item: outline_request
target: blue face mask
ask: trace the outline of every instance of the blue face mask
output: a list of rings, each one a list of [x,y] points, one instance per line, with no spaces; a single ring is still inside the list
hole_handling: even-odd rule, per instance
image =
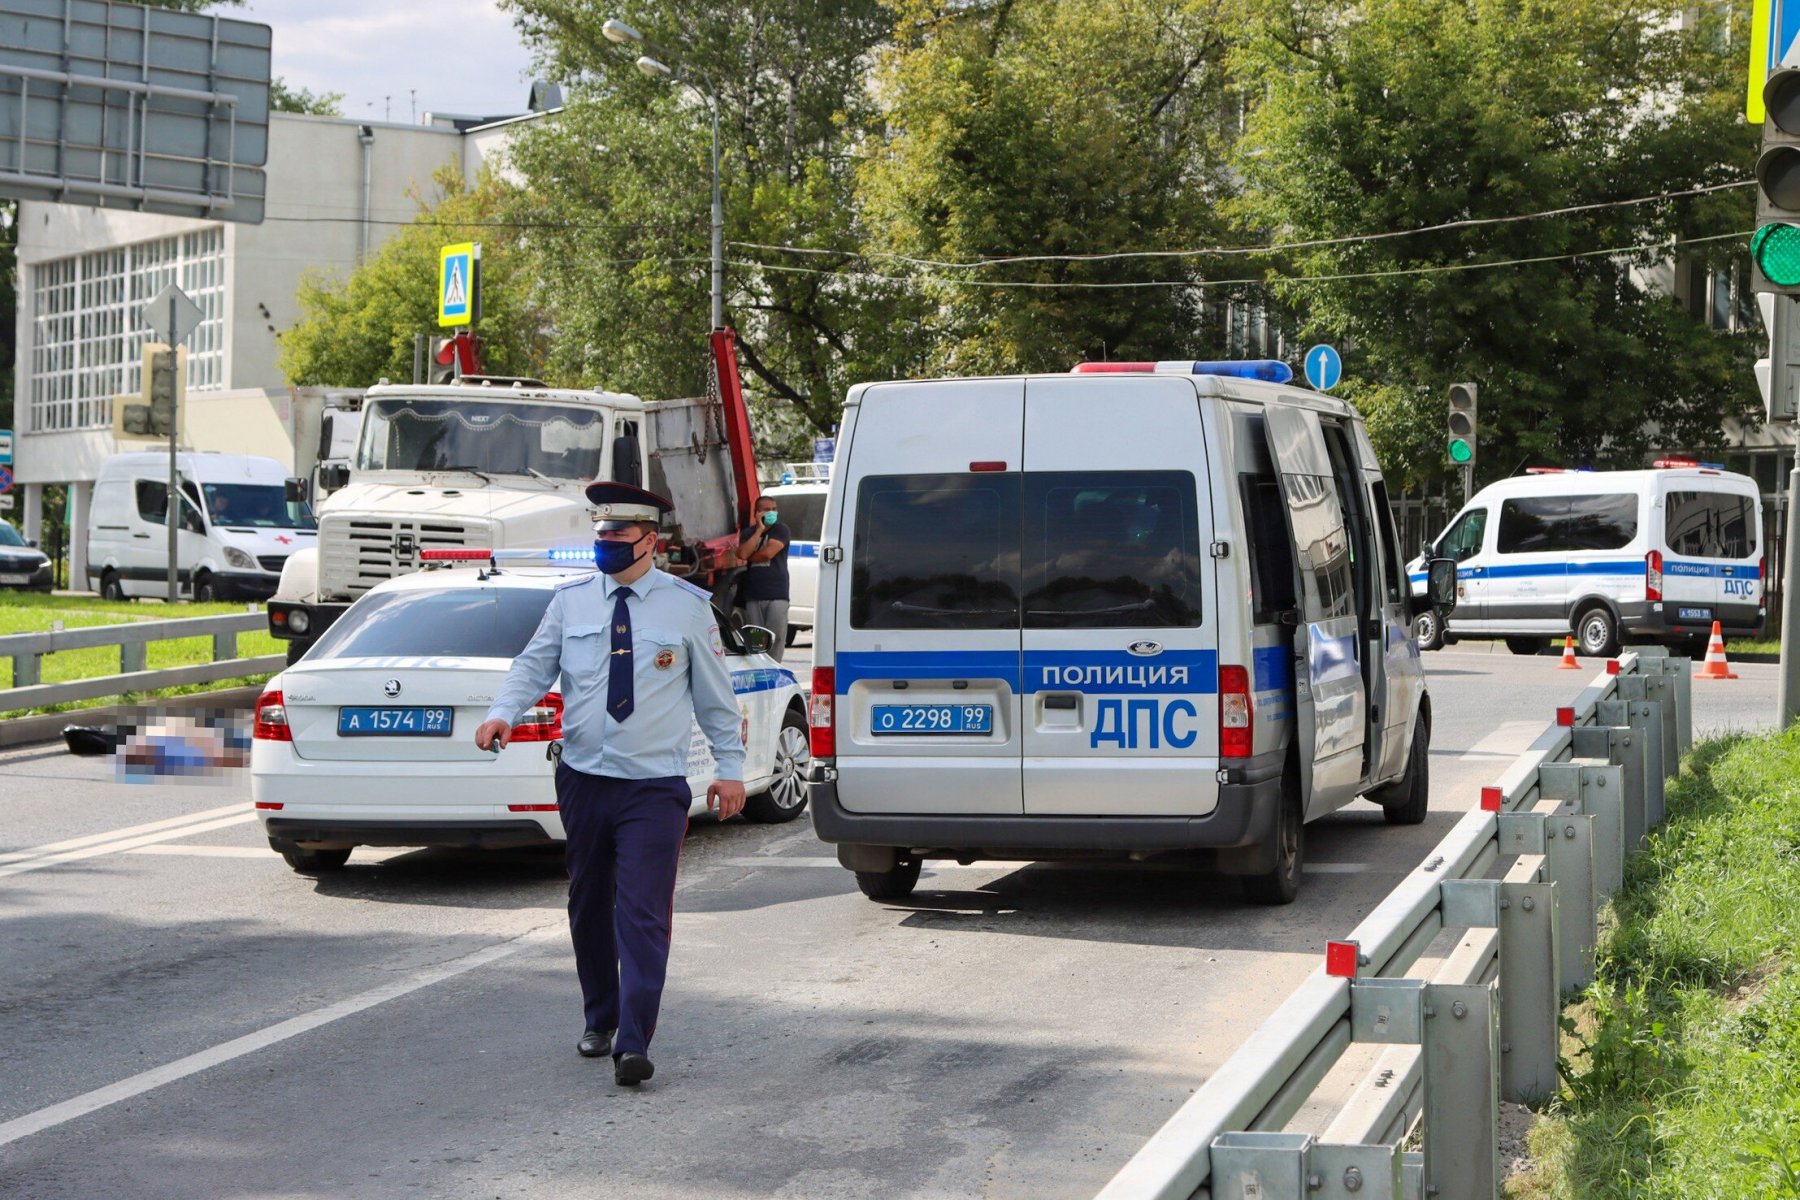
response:
[[[613,575],[629,570],[641,556],[637,551],[637,543],[606,540],[595,540],[595,556],[597,568],[603,573]]]
[[[773,510],[762,513],[762,523],[767,526],[772,526],[778,522],[778,512]]]

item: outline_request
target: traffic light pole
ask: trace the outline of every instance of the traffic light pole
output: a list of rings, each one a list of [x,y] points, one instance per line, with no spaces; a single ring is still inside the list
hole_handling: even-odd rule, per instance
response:
[[[1800,713],[1800,653],[1796,653],[1796,647],[1800,647],[1800,604],[1796,600],[1800,577],[1800,504],[1795,503],[1800,494],[1800,459],[1788,480],[1786,519],[1783,552],[1782,613],[1780,627],[1780,677],[1778,699],[1778,728],[1786,728]],[[1772,386],[1787,368],[1778,359],[1771,362]]]

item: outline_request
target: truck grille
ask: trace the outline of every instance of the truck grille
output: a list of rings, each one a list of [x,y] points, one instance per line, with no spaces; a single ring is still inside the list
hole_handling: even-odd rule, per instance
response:
[[[434,519],[385,520],[358,516],[335,520],[328,516],[320,523],[320,584],[324,594],[358,596],[381,581],[414,572],[421,566],[418,556],[421,550],[486,545],[489,539],[483,531],[460,522]]]
[[[257,557],[259,564],[264,571],[276,573],[281,572],[286,561],[287,555],[265,555]]]

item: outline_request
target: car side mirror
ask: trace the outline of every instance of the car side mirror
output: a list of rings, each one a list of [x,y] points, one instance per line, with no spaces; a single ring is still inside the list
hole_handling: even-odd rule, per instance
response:
[[[38,539],[32,538],[26,541],[27,546],[34,549],[38,547],[39,545]]]
[[[1440,619],[1447,618],[1457,605],[1457,563],[1453,558],[1441,557],[1431,559],[1428,564],[1427,598]]]
[[[319,473],[321,486],[325,491],[334,491],[348,485],[350,472],[347,465],[339,463],[329,465],[321,468]]]
[[[308,480],[297,477],[290,477],[284,480],[284,498],[287,503],[296,504],[304,504],[307,500]]]
[[[768,653],[772,648],[774,641],[774,635],[772,631],[764,627],[753,625],[746,625],[739,631],[749,654]]]

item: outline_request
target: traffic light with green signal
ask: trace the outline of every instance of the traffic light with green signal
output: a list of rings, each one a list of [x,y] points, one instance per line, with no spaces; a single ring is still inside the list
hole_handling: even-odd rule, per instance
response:
[[[1780,67],[1771,73],[1764,87],[1765,118],[1761,151],[1754,170],[1758,186],[1756,224],[1751,243],[1754,291],[1784,294],[1800,294],[1800,68]]]
[[[1471,381],[1450,385],[1449,402],[1447,452],[1452,464],[1459,466],[1472,466],[1475,460],[1477,437],[1477,385]]]

